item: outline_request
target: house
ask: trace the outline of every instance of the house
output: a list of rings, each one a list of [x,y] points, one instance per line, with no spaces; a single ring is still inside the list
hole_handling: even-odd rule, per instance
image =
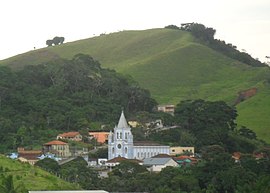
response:
[[[128,161],[136,163],[140,165],[144,164],[143,163],[143,161],[135,159],[128,159],[124,157],[117,157],[115,158],[114,158],[110,160],[107,161],[105,165],[108,167],[113,167],[120,164],[120,163],[124,161]]]
[[[25,163],[30,163],[28,164],[34,165],[39,159],[38,157],[42,155],[42,151],[40,150],[25,150],[25,149],[21,147],[17,149],[18,153],[18,160]]]
[[[170,147],[170,155],[174,156],[183,154],[187,154],[193,156],[194,154],[194,147],[183,147],[177,146],[179,147]]]
[[[82,135],[78,132],[68,132],[60,134],[57,136],[57,140],[61,139],[65,140],[78,141],[82,141]]]
[[[135,121],[128,121],[128,123],[131,127],[135,128],[141,125],[139,122]]]
[[[178,163],[180,167],[187,166],[189,166],[197,164],[198,160],[196,158],[185,155],[180,155],[182,156],[174,157],[174,160]]]
[[[53,140],[55,141],[51,141],[47,143],[43,144],[43,152],[44,154],[49,153],[55,154],[58,157],[65,158],[71,156],[71,154],[69,150],[69,146],[68,143],[63,142],[58,140]]]
[[[120,164],[120,162],[127,160],[127,158],[121,157],[115,157],[115,158],[108,160],[105,165],[108,167],[115,167],[115,166]]]
[[[169,157],[155,157],[157,158],[151,157],[153,158],[147,158],[143,160],[143,165],[145,165],[149,171],[154,172],[159,172],[164,168],[170,166],[174,167],[178,167],[178,164],[173,158]]]
[[[175,107],[175,105],[158,105],[157,108],[158,111],[168,113],[172,115],[174,115]]]
[[[239,163],[241,158],[241,152],[234,152],[232,155],[233,160],[234,158],[235,163]]]
[[[108,142],[108,138],[109,132],[89,132],[90,137],[94,138],[96,139],[98,143],[103,143],[101,144],[106,143]]]

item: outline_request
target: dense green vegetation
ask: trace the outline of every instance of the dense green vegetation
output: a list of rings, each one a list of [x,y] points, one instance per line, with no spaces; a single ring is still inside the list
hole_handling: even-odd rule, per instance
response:
[[[97,129],[95,125],[108,124],[113,124],[117,120],[122,108],[128,113],[132,114],[138,111],[151,111],[156,104],[155,100],[151,99],[149,92],[141,88],[130,78],[126,78],[112,70],[106,70],[101,68],[99,63],[88,55],[78,54],[71,60],[67,60],[61,59],[40,65],[32,66],[26,66],[23,70],[15,72],[6,67],[0,67],[0,97],[1,101],[0,108],[0,128],[1,132],[0,137],[1,141],[0,150],[14,149],[19,146],[33,146],[44,143],[48,140],[56,137],[56,133],[61,131],[78,130],[84,128]]]
[[[251,153],[258,151],[266,146],[265,142],[258,140],[256,134],[251,129],[244,127],[238,128],[236,124],[237,112],[235,108],[228,106],[225,102],[221,101],[212,102],[208,101],[198,100],[192,101],[188,100],[182,102],[177,105],[175,113],[174,122],[178,127],[162,131],[154,130],[150,132],[148,137],[149,139],[173,146],[195,146],[196,150],[198,151],[202,150],[205,146],[216,145],[220,146],[230,153],[236,152]]]
[[[148,138],[161,142],[170,143],[174,145],[182,145],[183,141],[187,141],[196,146],[196,151],[201,155],[197,157],[199,161],[196,165],[183,165],[177,168],[169,167],[165,168],[159,173],[155,173],[147,171],[145,166],[138,165],[131,160],[127,160],[123,161],[109,172],[109,178],[98,178],[98,171],[93,168],[87,168],[86,163],[83,158],[79,158],[58,167],[54,160],[47,159],[41,160],[36,164],[46,170],[56,172],[66,179],[72,182],[76,182],[82,187],[86,189],[102,189],[114,192],[135,192],[178,193],[190,192],[203,193],[235,193],[239,192],[262,193],[268,193],[270,186],[268,182],[270,170],[270,149],[262,142],[256,140],[256,134],[249,129],[244,127],[238,130],[235,123],[237,115],[236,109],[221,101],[213,102],[198,100],[194,101],[184,101],[178,104],[175,113],[174,121],[179,124],[179,128],[173,128],[172,129],[149,134]],[[240,162],[235,162],[232,158],[232,152],[242,151]],[[253,156],[255,152],[263,154],[263,158],[257,159]]]
[[[205,41],[194,33],[186,30],[180,30],[176,29],[155,29],[140,31],[124,31],[55,46],[42,49],[36,50],[1,61],[0,64],[7,65],[16,70],[22,69],[26,65],[30,64],[35,65],[59,58],[71,59],[75,54],[80,53],[89,54],[101,62],[102,66],[130,75],[144,88],[150,90],[152,96],[161,104],[169,103],[176,104],[180,101],[189,99],[222,100],[230,104],[234,103],[237,97],[238,92],[244,90],[254,87],[258,88],[257,95],[242,103],[237,106],[239,116],[237,122],[241,125],[245,125],[256,132],[259,138],[270,141],[269,127],[270,123],[269,114],[269,93],[270,95],[269,82],[270,73],[268,67],[254,67],[238,61],[247,62],[241,59],[241,55],[253,61],[246,53],[237,52],[231,44],[216,40],[220,48],[216,48]],[[202,30],[208,29],[202,26]],[[231,57],[230,54],[238,57]]]
[[[270,155],[270,150],[268,145],[261,141],[257,140],[256,134],[248,128],[244,127],[237,129],[236,124],[237,112],[235,107],[231,107],[222,101],[213,102],[201,100],[189,100],[178,103],[174,117],[161,116],[164,120],[179,125],[168,130],[157,131],[150,133],[144,138],[175,145],[181,145],[186,142],[189,145],[196,147],[196,152],[200,153],[198,164],[192,165],[185,165],[176,168],[168,167],[164,169],[159,173],[152,173],[147,171],[145,167],[139,165],[133,161],[123,161],[109,172],[109,178],[98,178],[98,168],[87,167],[87,164],[83,158],[79,157],[67,163],[60,165],[52,159],[46,158],[37,162],[36,165],[50,172],[59,176],[67,181],[78,185],[84,189],[102,189],[115,192],[129,192],[182,193],[186,192],[207,193],[224,193],[228,192],[235,193],[240,192],[263,193],[267,193],[270,187],[269,183],[270,163],[269,159]],[[151,117],[157,116],[157,114],[148,113],[138,113],[136,116],[146,120]],[[236,151],[242,152],[240,162],[235,162],[232,158],[232,152]],[[259,160],[254,157],[254,152],[263,155]],[[9,176],[2,179],[2,183],[4,186]],[[97,158],[105,152],[102,151],[97,154]],[[135,133],[135,139],[138,133]],[[160,116],[164,114],[158,114]]]
[[[81,188],[76,184],[71,184],[37,167],[30,166],[29,164],[25,164],[18,162],[20,161],[12,160],[7,158],[0,154],[0,193],[7,193],[6,189],[14,189],[17,191],[9,193],[27,193],[26,189],[27,190],[64,190],[68,189],[72,190],[79,189]]]
[[[138,165],[132,161],[123,161],[109,172],[108,178],[98,178],[98,171],[94,168],[86,167],[86,163],[82,158],[78,158],[57,168],[57,173],[69,181],[78,184],[85,189],[103,189],[112,192],[132,192],[175,193],[185,193],[189,192],[198,193],[224,193],[228,192],[233,193],[241,192],[258,193],[267,193],[270,187],[269,182],[270,163],[269,159],[265,158],[258,160],[248,154],[241,156],[241,163],[235,163],[230,154],[224,150],[225,149],[218,145],[204,146],[201,152],[202,156],[198,164],[174,168],[170,167],[165,168],[159,173],[155,173],[147,171],[145,166]],[[51,166],[55,165],[54,160],[49,159],[48,161],[43,160],[39,161],[38,165],[46,170],[50,170]],[[269,157],[269,149],[265,155]]]

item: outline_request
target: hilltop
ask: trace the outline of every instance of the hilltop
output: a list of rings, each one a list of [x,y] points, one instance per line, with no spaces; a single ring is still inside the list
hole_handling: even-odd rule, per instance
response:
[[[12,160],[2,155],[0,155],[0,166],[2,167],[3,171],[1,171],[1,174],[8,175],[12,175],[13,177],[14,182],[15,186],[23,184],[27,190],[66,190],[68,189],[73,190],[80,189],[78,185],[75,185],[67,182],[37,167],[32,166],[28,164],[23,164],[16,160]]]
[[[149,90],[154,98],[161,104],[166,104],[170,103],[175,104],[182,100],[189,99],[196,99],[200,98],[211,101],[218,100],[224,100],[229,104],[233,105],[238,97],[238,92],[252,88],[257,88],[257,93],[252,97],[238,104],[237,107],[239,115],[238,122],[239,125],[244,125],[256,131],[258,137],[270,142],[270,121],[268,118],[270,114],[270,101],[269,97],[270,91],[269,82],[270,72],[268,67],[254,67],[238,61],[229,57],[202,44],[190,33],[186,31],[167,29],[151,29],[140,31],[124,31],[100,36],[36,50],[1,61],[0,64],[9,66],[15,70],[20,70],[26,65],[35,65],[59,58],[71,59],[75,54],[79,53],[88,54],[100,62],[103,67],[114,69],[118,72],[131,76],[144,88]]]

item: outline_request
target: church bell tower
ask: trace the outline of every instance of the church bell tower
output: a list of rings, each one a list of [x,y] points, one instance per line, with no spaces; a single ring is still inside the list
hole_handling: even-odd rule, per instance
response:
[[[109,131],[111,132],[110,133],[108,137],[108,158],[109,160],[114,158],[117,157],[124,157],[128,159],[132,159],[134,158],[133,153],[133,136],[131,132],[131,129],[128,125],[123,111],[122,111],[118,124],[114,129],[114,132]]]

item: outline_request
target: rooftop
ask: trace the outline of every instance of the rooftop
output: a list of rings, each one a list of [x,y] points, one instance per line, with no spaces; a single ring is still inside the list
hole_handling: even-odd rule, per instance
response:
[[[56,140],[52,141],[49,142],[44,144],[45,145],[66,145],[68,144],[62,141]]]
[[[158,143],[150,141],[134,141],[134,146],[165,146]]]
[[[168,158],[170,157],[166,158],[147,158],[143,160],[144,165],[163,165],[170,161],[172,158]]]
[[[57,136],[64,137],[74,137],[80,134],[79,132],[67,132],[65,133],[60,134]]]
[[[124,115],[124,112],[122,111],[118,124],[117,128],[129,128],[128,124],[127,123],[126,119]]]

